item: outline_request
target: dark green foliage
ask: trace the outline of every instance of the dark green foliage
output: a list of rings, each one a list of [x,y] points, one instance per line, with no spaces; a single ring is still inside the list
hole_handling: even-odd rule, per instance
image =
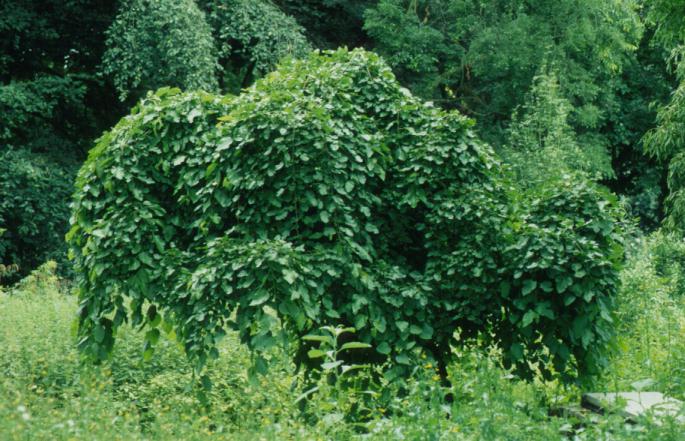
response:
[[[122,100],[131,95],[138,98],[148,90],[166,86],[172,86],[193,89],[215,90],[217,85],[216,80],[217,58],[210,28],[203,13],[192,0],[128,0],[121,3],[118,15],[108,30],[107,50],[103,58],[104,72],[112,77]]]
[[[55,1],[8,0],[0,3],[0,169],[0,229],[7,230],[0,240],[0,264],[20,266],[13,276],[25,275],[48,258],[54,258],[61,264],[65,261],[64,233],[68,230],[68,195],[72,192],[74,175],[92,140],[116,114],[116,107],[110,107],[109,90],[95,74],[104,47],[104,31],[114,15],[114,2],[85,0]],[[11,276],[1,281],[13,282]],[[60,265],[61,273],[69,269]]]
[[[363,32],[364,13],[366,9],[375,5],[376,0],[274,0],[274,3],[281,7],[285,12],[291,15],[306,29],[308,37],[316,47],[324,49],[334,49],[340,47],[355,47],[366,46],[368,42],[368,36]]]
[[[4,116],[0,122],[0,143],[41,152],[56,153],[64,157],[74,159],[82,155],[86,150],[79,138],[94,131],[95,122],[90,110],[84,103],[87,92],[87,85],[77,77],[69,75],[64,77],[41,75],[31,80],[21,81],[13,81],[5,85],[0,85],[0,113]]]
[[[304,29],[291,17],[286,15],[277,7],[268,0],[202,0],[197,3],[203,7],[207,15],[207,20],[212,27],[215,41],[218,48],[219,61],[223,70],[221,78],[222,90],[238,91],[242,87],[246,87],[256,79],[272,71],[278,62],[286,56],[304,56],[312,49],[304,35]]]
[[[109,0],[3,0],[0,4],[0,81],[5,82],[11,79],[30,79],[38,72],[60,76],[70,72],[94,73],[95,67],[99,64],[104,45],[104,31],[113,18],[117,2]]]
[[[666,168],[654,158],[646,155],[642,139],[646,132],[655,125],[656,113],[655,102],[665,103],[668,98],[673,81],[664,61],[664,50],[650,42],[652,33],[650,29],[645,34],[636,53],[636,57],[625,66],[621,75],[622,85],[619,89],[620,106],[615,108],[609,119],[607,137],[612,148],[612,163],[616,178],[606,183],[612,191],[623,197],[632,215],[639,218],[640,226],[647,231],[657,228],[663,217],[663,201],[666,194]]]
[[[19,276],[26,274],[50,258],[64,261],[65,244],[63,238],[66,231],[69,212],[67,203],[72,192],[71,178],[74,170],[58,165],[48,157],[23,150],[6,149],[0,152],[0,221],[0,259],[0,263],[18,265],[18,271],[10,277],[4,277],[9,281],[15,280]]]
[[[551,358],[560,373],[588,375],[601,366],[601,353],[611,334],[609,323],[620,249],[616,237],[613,203],[591,185],[572,180],[519,199],[500,176],[498,163],[489,147],[476,139],[469,119],[422,103],[397,84],[388,66],[370,52],[342,50],[288,61],[235,99],[164,89],[148,97],[98,142],[80,173],[69,240],[79,273],[81,349],[95,358],[105,358],[111,350],[116,330],[125,320],[147,326],[146,354],[150,356],[161,326],[172,325],[197,369],[218,355],[215,346],[227,326],[237,329],[241,338],[255,353],[255,369],[265,369],[269,347],[305,335],[323,325],[342,324],[356,327],[356,339],[374,346],[377,355],[392,360],[390,375],[405,374],[421,348],[429,351],[445,366],[456,329],[465,337],[481,334],[503,344],[509,359],[527,373],[524,352],[533,360]]]
[[[500,286],[503,320],[495,325],[497,337],[503,339],[513,362],[531,358],[531,354],[524,351],[537,352],[532,358],[551,361],[559,372],[564,372],[564,366],[572,359],[580,372],[598,373],[598,368],[606,366],[607,358],[602,349],[612,336],[614,299],[618,285],[618,267],[624,256],[615,219],[620,218],[615,197],[606,191],[568,175],[546,183],[540,188],[531,192],[522,202],[528,208],[521,218],[522,223],[513,225],[511,242],[504,251],[503,260],[509,269],[500,272],[503,281]],[[512,279],[506,280],[507,271],[512,271]]]

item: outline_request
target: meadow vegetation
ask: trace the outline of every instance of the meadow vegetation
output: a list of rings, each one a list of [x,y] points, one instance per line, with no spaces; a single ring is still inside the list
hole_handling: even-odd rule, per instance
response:
[[[274,362],[268,375],[249,376],[250,352],[240,344],[237,333],[229,332],[219,345],[220,359],[207,368],[213,385],[204,398],[192,368],[173,334],[162,334],[153,359],[143,359],[144,334],[125,325],[118,330],[118,342],[110,359],[99,365],[83,363],[74,343],[77,302],[69,287],[53,274],[54,267],[46,264],[16,287],[0,294],[0,337],[5,347],[0,358],[0,438],[11,440],[68,440],[72,439],[133,440],[196,439],[292,440],[345,439],[564,440],[681,440],[684,426],[673,419],[644,418],[636,424],[626,424],[621,416],[609,414],[583,420],[569,416],[550,416],[550,411],[579,401],[580,389],[537,378],[525,383],[503,367],[499,349],[471,346],[456,350],[456,361],[449,365],[450,389],[442,388],[434,364],[426,357],[414,373],[402,383],[384,384],[366,368],[361,375],[368,383],[337,389],[322,379],[304,408],[297,400],[303,391],[303,380],[283,348],[273,349]],[[623,272],[616,319],[620,328],[608,368],[594,382],[596,391],[656,390],[684,400],[685,394],[685,299],[678,286],[673,256],[684,257],[681,243],[658,234],[635,243]],[[443,399],[448,391],[455,397],[451,404]],[[366,409],[361,419],[360,402]]]

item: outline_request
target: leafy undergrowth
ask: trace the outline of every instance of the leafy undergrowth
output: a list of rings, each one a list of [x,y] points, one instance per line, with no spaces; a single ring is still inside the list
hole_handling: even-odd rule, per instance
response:
[[[205,406],[198,399],[198,389],[192,371],[177,343],[169,335],[161,338],[151,361],[142,360],[143,336],[133,329],[122,327],[111,361],[99,366],[83,365],[75,348],[73,324],[77,307],[75,297],[65,294],[44,267],[10,293],[0,293],[0,440],[167,440],[171,439],[284,440],[355,439],[458,440],[682,440],[685,428],[672,419],[645,419],[637,425],[626,425],[620,416],[600,416],[593,425],[567,417],[550,416],[550,409],[579,401],[579,391],[550,383],[519,381],[499,366],[497,350],[464,350],[449,370],[454,402],[447,404],[434,367],[428,359],[402,387],[388,386],[385,393],[377,396],[333,392],[329,386],[312,395],[304,410],[297,400],[304,388],[301,377],[283,355],[278,354],[268,375],[251,379],[246,372],[251,360],[248,351],[238,344],[237,335],[230,334],[220,343],[220,358],[208,369],[212,384]],[[672,277],[662,277],[653,262],[653,243],[641,248],[623,270],[623,290],[618,318],[621,335],[610,369],[594,388],[598,390],[615,391],[647,387],[685,399],[685,306]],[[365,419],[356,421],[340,413],[336,406],[358,407],[366,403]]]

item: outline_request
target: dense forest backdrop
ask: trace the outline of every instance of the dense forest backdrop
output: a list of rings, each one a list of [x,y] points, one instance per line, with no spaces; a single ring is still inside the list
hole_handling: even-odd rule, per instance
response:
[[[479,136],[491,143],[523,186],[568,169],[582,173],[614,190],[643,230],[652,231],[665,220],[668,228],[679,229],[685,209],[682,185],[685,136],[685,65],[682,61],[685,32],[685,8],[681,0],[251,0],[124,0],[115,2],[91,0],[4,0],[0,4],[0,253],[3,283],[16,280],[48,259],[57,259],[63,272],[69,272],[64,243],[74,176],[97,138],[123,116],[146,92],[165,85],[235,94],[272,70],[283,57],[303,55],[314,49],[363,47],[381,54],[392,67],[400,82],[415,94],[446,109],[456,109],[475,120]]]

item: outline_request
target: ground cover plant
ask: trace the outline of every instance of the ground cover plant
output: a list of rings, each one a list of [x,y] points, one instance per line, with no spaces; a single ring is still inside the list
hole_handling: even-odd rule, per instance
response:
[[[216,343],[228,327],[236,330],[255,356],[253,368],[264,373],[270,349],[285,341],[292,343],[301,361],[309,347],[298,339],[324,325],[356,327],[357,338],[374,349],[366,356],[389,362],[388,376],[407,375],[422,351],[435,359],[445,379],[453,333],[484,339],[503,348],[505,359],[524,375],[532,373],[530,362],[539,362],[537,370],[560,373],[565,380],[588,377],[605,365],[604,349],[611,336],[611,318],[621,254],[617,227],[618,209],[609,193],[576,175],[522,192],[501,175],[495,154],[471,132],[472,121],[455,112],[445,112],[415,98],[397,83],[389,67],[377,56],[362,50],[337,50],[287,62],[235,98],[165,89],[150,95],[96,145],[78,177],[72,228],[68,236],[78,272],[80,349],[95,359],[108,358],[118,329],[126,321],[146,327],[146,355],[151,356],[163,326],[172,327],[197,371],[218,354]]]
[[[502,367],[500,351],[468,347],[457,350],[457,361],[448,366],[455,402],[447,403],[434,362],[423,358],[416,372],[404,382],[402,395],[391,385],[390,399],[378,395],[367,402],[371,413],[363,424],[336,417],[352,394],[364,391],[335,391],[322,380],[319,392],[310,396],[309,419],[302,416],[292,384],[302,377],[283,350],[275,351],[270,376],[248,377],[244,366],[250,363],[250,353],[232,330],[217,346],[222,358],[206,368],[213,385],[204,404],[197,399],[197,381],[178,341],[170,334],[161,334],[155,358],[145,361],[140,350],[145,335],[126,325],[119,329],[117,345],[109,361],[100,365],[83,363],[74,342],[74,320],[79,301],[54,274],[54,265],[41,267],[15,289],[0,293],[0,336],[4,349],[0,354],[0,440],[156,440],[177,439],[200,440],[318,440],[323,439],[514,440],[539,441],[572,439],[583,440],[680,440],[684,428],[675,421],[645,417],[636,425],[626,425],[622,418],[608,414],[591,423],[570,417],[549,416],[550,409],[579,400],[579,390],[544,381],[523,382]],[[609,370],[596,381],[597,390],[614,391],[632,389],[631,384],[652,378],[651,388],[685,399],[682,365],[682,337],[685,308],[681,297],[672,297],[668,281],[650,275],[649,243],[631,259],[621,277],[628,282],[620,294],[618,314],[632,331],[621,336],[621,349],[612,356]],[[657,289],[659,302],[649,302],[649,296],[642,295],[649,308],[640,307],[630,299],[646,285]],[[681,324],[669,339],[662,330],[672,326],[675,318]]]

